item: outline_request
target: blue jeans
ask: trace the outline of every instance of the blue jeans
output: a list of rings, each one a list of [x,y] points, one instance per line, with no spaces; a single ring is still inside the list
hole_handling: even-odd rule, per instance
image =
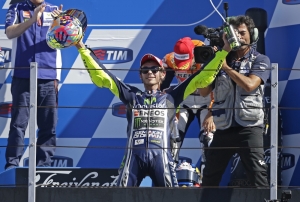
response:
[[[36,166],[51,166],[51,159],[54,155],[56,143],[57,108],[58,98],[58,91],[57,80],[52,80],[38,79],[37,96],[37,125],[38,129],[37,140],[37,147]],[[12,110],[10,128],[7,147],[6,150],[6,162],[5,169],[12,167],[19,166],[19,162],[24,152],[24,138],[26,129],[28,125],[29,117],[30,95],[29,89],[30,89],[30,79],[16,78],[15,76],[12,81],[11,89],[13,106],[12,104]]]

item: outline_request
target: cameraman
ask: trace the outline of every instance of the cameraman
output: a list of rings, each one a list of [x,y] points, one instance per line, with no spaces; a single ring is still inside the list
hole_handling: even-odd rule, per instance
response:
[[[264,88],[264,84],[270,76],[270,69],[271,65],[268,57],[259,53],[252,47],[257,42],[257,38],[254,33],[255,26],[253,20],[248,16],[242,16],[233,17],[229,19],[229,24],[235,28],[239,39],[242,45],[238,50],[230,52],[223,63],[222,68],[218,74],[214,83],[208,87],[200,90],[200,95],[207,96],[214,88],[214,101],[212,109],[212,116],[217,129],[210,147],[218,147],[221,149],[211,149],[206,152],[207,158],[206,164],[203,175],[203,186],[218,186],[229,161],[233,154],[237,153],[241,156],[241,161],[247,173],[247,176],[252,186],[259,187],[268,187],[267,174],[267,166],[264,161],[263,138],[264,110],[263,111]],[[231,146],[238,149],[230,148]],[[229,148],[223,149],[225,147]]]
[[[197,64],[195,63],[193,51],[196,46],[202,46],[205,44],[199,40],[193,40],[188,37],[184,37],[177,41],[174,47],[174,52],[169,53],[164,56],[163,61],[164,67],[166,70],[166,76],[164,82],[160,85],[161,90],[169,88],[172,81],[175,76],[179,84],[186,80],[190,76],[194,73],[201,69],[201,64]],[[206,116],[208,111],[207,109],[213,97],[212,92],[210,96],[203,97],[199,95],[198,89],[190,95],[180,104],[179,111],[177,114],[178,120],[178,130],[180,138],[177,139],[177,146],[174,148],[172,148],[172,154],[175,162],[178,162],[179,154],[179,150],[181,147],[187,131],[189,126],[196,116],[198,120],[199,126],[203,122]],[[200,134],[203,134],[203,127],[200,127],[201,131],[198,138],[200,138]],[[201,138],[204,142],[207,138]]]

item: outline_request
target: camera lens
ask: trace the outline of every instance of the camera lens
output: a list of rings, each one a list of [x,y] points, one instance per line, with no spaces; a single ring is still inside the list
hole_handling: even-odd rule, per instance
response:
[[[199,46],[194,48],[194,52],[195,62],[198,63],[204,63],[208,62],[212,57],[213,59],[214,53],[215,55],[213,48],[210,46]]]

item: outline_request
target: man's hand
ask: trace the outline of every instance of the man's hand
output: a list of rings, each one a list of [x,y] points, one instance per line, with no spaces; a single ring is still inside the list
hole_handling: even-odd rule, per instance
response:
[[[203,127],[205,132],[210,133],[208,132],[212,132],[212,133],[216,131],[216,127],[214,123],[212,113],[210,112],[208,112],[203,122],[202,127]]]
[[[76,44],[75,45],[75,46],[78,50],[82,48],[84,48],[85,50],[86,47],[82,41],[82,39]]]
[[[34,12],[32,18],[34,22],[40,21],[40,19],[42,15],[43,11],[44,12],[46,6],[44,3],[40,5],[34,9]]]
[[[227,35],[225,31],[223,34],[223,39],[224,43],[223,50],[227,51],[228,53],[232,50],[231,49],[230,45],[226,36]]]

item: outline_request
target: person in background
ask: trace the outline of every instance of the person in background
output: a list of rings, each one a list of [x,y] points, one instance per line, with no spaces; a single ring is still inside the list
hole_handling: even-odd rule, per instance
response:
[[[44,0],[27,0],[10,5],[6,15],[5,26],[5,32],[8,39],[12,39],[13,46],[12,53],[12,60],[11,65],[15,68],[12,72],[12,82],[11,86],[12,102],[11,120],[7,146],[5,155],[6,159],[5,170],[19,166],[20,160],[24,152],[24,138],[29,119],[30,93],[30,62],[38,62],[37,110],[37,127],[38,125],[36,165],[46,167],[51,166],[52,158],[55,152],[56,140],[57,111],[58,97],[58,82],[60,78],[61,58],[60,51],[52,49],[46,44],[46,34],[53,20],[52,16],[60,13],[62,9],[62,5],[59,7],[43,1]]]
[[[203,125],[213,125],[213,120],[209,118],[206,121],[206,116],[208,112],[208,108],[213,100],[213,92],[210,93],[210,95],[204,97],[200,95],[198,88],[184,100],[180,105],[177,113],[179,138],[171,144],[172,150],[172,154],[177,164],[179,160],[179,153],[181,148],[188,129],[193,120],[197,117],[200,130],[199,134],[199,138],[202,149],[202,155],[200,169],[201,171],[205,165],[205,147],[208,146],[208,141],[211,141],[212,137],[211,134],[213,133],[208,133],[207,128]],[[162,90],[169,91],[166,89],[175,87],[170,85],[175,76],[179,84],[180,84],[196,72],[201,69],[201,64],[196,63],[194,57],[194,48],[198,46],[202,46],[205,44],[199,40],[193,40],[189,37],[185,37],[178,40],[174,47],[173,52],[166,54],[163,59],[164,68],[166,69],[166,79],[162,82],[161,87]],[[213,48],[217,51],[216,47]],[[209,136],[205,135],[209,134]]]

